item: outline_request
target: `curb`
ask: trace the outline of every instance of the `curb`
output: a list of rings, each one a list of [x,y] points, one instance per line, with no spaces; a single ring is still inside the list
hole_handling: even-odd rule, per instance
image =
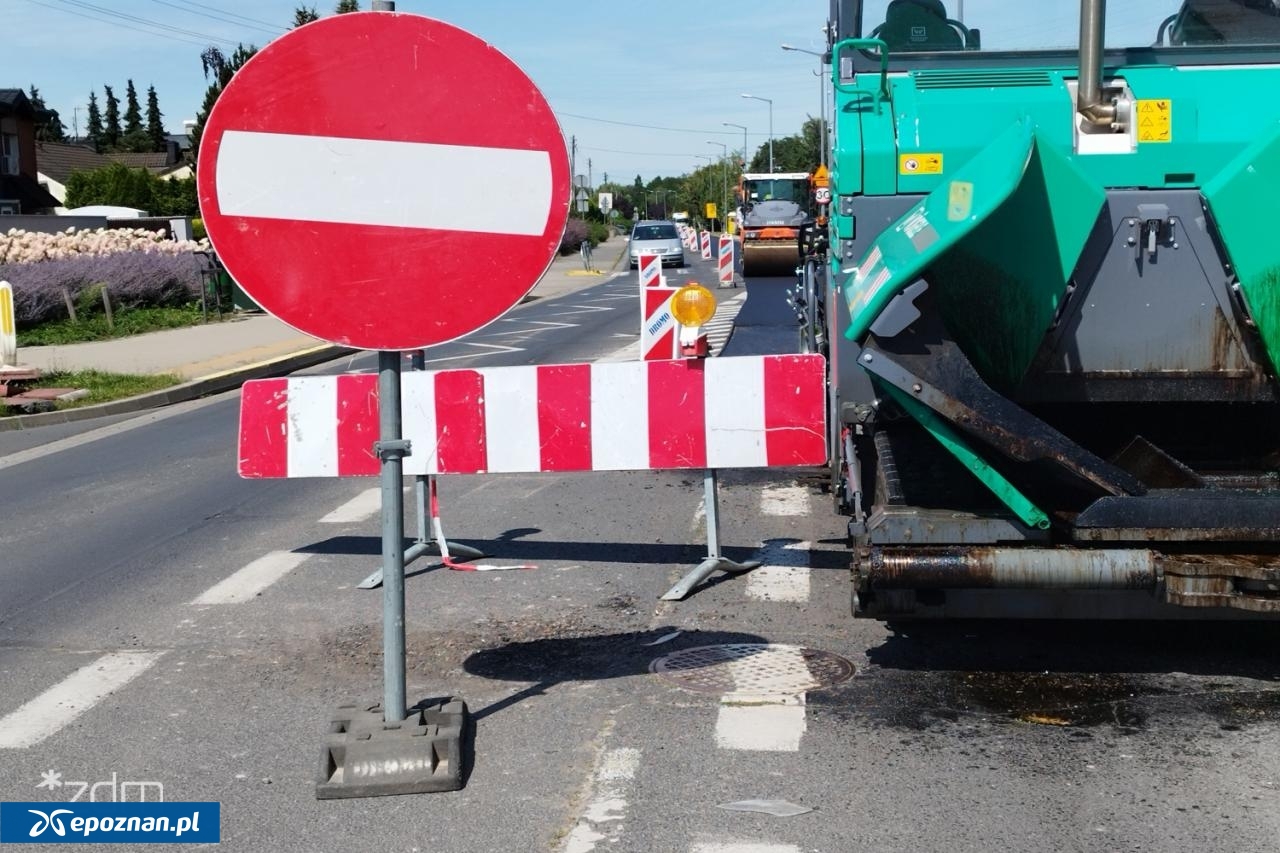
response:
[[[13,431],[74,422],[112,415],[133,413],[188,401],[238,388],[247,380],[274,377],[323,363],[359,351],[337,345],[321,345],[278,358],[260,362],[198,378],[163,390],[91,406],[0,418],[0,432]]]

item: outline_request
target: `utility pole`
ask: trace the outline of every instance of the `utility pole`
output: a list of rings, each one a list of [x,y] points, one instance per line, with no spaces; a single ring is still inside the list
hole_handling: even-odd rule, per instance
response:
[[[588,157],[588,188],[593,190],[594,188],[593,173],[592,169],[593,169],[592,159]]]
[[[576,196],[576,145],[576,135],[571,135],[571,144],[570,148],[571,160],[570,176],[571,178],[571,193]]]

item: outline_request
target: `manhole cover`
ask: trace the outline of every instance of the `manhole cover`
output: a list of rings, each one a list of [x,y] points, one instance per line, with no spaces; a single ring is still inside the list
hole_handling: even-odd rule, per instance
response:
[[[832,686],[848,680],[854,674],[854,666],[849,660],[829,652],[780,644],[726,644],[685,649],[657,659],[651,665],[651,671],[682,688],[709,693],[794,694]]]

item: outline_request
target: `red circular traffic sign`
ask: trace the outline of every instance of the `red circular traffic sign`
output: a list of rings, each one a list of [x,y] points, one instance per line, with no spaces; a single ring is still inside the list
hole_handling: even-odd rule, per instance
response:
[[[331,16],[287,33],[256,54],[229,82],[206,121],[198,159],[198,191],[206,230],[217,253],[236,282],[266,311],[302,332],[341,345],[374,350],[411,350],[455,339],[493,321],[519,302],[547,269],[559,245],[569,210],[569,166],[562,133],[549,105],[527,75],[497,49],[453,25],[415,15],[369,12]]]

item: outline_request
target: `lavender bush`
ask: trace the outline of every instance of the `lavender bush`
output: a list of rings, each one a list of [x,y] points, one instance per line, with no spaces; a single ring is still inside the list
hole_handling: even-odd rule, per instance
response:
[[[589,231],[587,224],[583,220],[570,218],[567,222],[564,234],[561,241],[559,251],[560,255],[566,255],[579,251],[581,242],[588,239]]]
[[[182,305],[199,298],[201,283],[201,260],[189,254],[173,255],[139,251],[131,251],[99,256],[83,255],[31,263],[0,264],[0,280],[8,280],[13,286],[16,324],[20,327],[29,327],[46,321],[67,318],[67,313],[62,290],[66,289],[75,302],[83,291],[101,284],[108,288],[113,305],[121,308]]]

